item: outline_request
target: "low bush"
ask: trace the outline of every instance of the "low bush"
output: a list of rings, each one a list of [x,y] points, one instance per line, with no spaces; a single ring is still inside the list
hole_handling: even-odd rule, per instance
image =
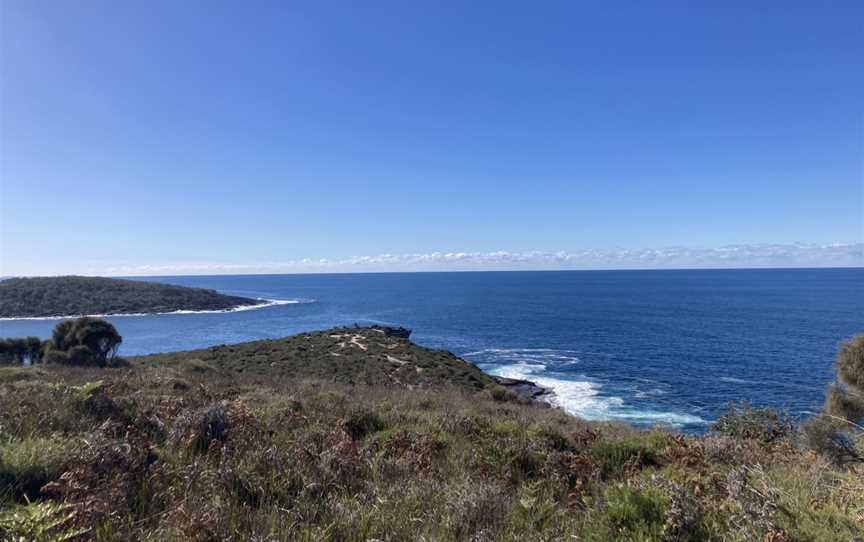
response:
[[[539,449],[526,439],[511,438],[499,439],[490,439],[477,446],[473,458],[473,466],[480,472],[509,484],[518,484],[537,478],[541,473],[547,457],[543,450]]]
[[[347,434],[354,440],[362,440],[365,436],[384,429],[385,424],[377,414],[367,409],[359,408],[354,408],[343,421],[341,425]]]
[[[128,403],[122,405],[113,400],[102,387],[102,382],[86,382],[77,386],[72,386],[62,383],[49,383],[39,379],[29,379],[4,385],[0,382],[0,428],[9,433],[19,437],[40,433],[71,433],[91,430],[93,426],[105,422],[107,418],[112,418],[115,422],[130,423],[134,414],[132,405]]]
[[[517,393],[502,386],[493,386],[488,392],[490,398],[495,401],[500,402],[519,402],[520,398]]]
[[[599,440],[591,448],[590,454],[600,469],[601,474],[604,479],[614,479],[623,477],[630,471],[639,470],[646,466],[655,465],[659,453],[665,445],[665,437],[659,436],[648,436],[632,436],[617,440]]]
[[[558,451],[563,451],[571,448],[571,443],[566,437],[557,430],[544,424],[533,424],[527,428],[527,435],[532,439],[540,442],[547,448]]]
[[[711,430],[715,433],[735,438],[746,439],[754,439],[766,443],[770,443],[786,439],[794,434],[796,424],[788,416],[774,409],[754,407],[745,401],[739,403],[733,402],[729,403],[725,412],[713,423]]]
[[[804,446],[825,457],[835,464],[840,465],[864,460],[864,457],[858,447],[853,434],[845,430],[844,423],[821,415],[807,420],[801,425],[800,434]]]
[[[646,542],[663,542],[666,523],[667,499],[660,490],[652,489],[637,490],[624,485],[615,485],[607,488],[602,495],[604,504],[589,518],[590,526],[585,539],[596,541],[627,540]]]
[[[65,542],[80,539],[89,532],[88,528],[74,527],[73,524],[76,514],[72,506],[63,504],[42,501],[44,502],[31,502],[0,512],[0,540],[12,542]]]
[[[33,436],[21,439],[12,439],[0,444],[0,499],[5,498],[20,500],[24,498],[34,499],[38,497],[43,486],[59,477],[64,471],[71,457],[80,446],[76,440],[56,435],[49,436]]]
[[[755,473],[756,491],[773,497],[773,506],[782,511],[775,518],[776,527],[788,532],[788,540],[816,542],[857,541],[864,537],[864,525],[861,520],[864,516],[864,479],[853,472],[838,472],[833,464],[824,459],[801,457],[790,465],[780,466],[768,470],[763,473]]]

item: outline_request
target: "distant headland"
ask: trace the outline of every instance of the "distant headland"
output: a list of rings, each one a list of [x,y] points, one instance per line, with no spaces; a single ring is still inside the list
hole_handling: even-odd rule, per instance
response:
[[[56,318],[69,316],[94,315],[158,314],[175,312],[226,311],[254,308],[277,302],[221,294],[214,290],[143,281],[100,277],[70,276],[53,277],[13,278],[0,281],[0,318]]]

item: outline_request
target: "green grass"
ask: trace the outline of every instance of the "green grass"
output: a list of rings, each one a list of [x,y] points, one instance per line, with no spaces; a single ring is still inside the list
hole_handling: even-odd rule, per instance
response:
[[[18,365],[7,365],[9,366],[0,365],[0,383],[12,383],[21,381],[36,380],[41,380],[47,377],[47,372],[40,367],[34,367]]]
[[[668,506],[668,500],[661,490],[651,488],[640,490],[621,485],[614,485],[605,489],[603,496],[604,505],[595,510],[587,525],[586,540],[606,541],[611,540],[636,540],[648,542],[661,542],[664,538],[666,527],[666,513]]]
[[[786,440],[779,442],[723,436],[683,437],[661,430],[644,431],[618,424],[586,422],[544,406],[497,400],[488,391],[495,385],[458,358],[401,341],[350,330],[367,349],[341,344],[338,330],[284,339],[134,359],[124,368],[105,369],[47,366],[25,378],[0,379],[0,480],[6,490],[0,502],[0,539],[16,536],[26,540],[82,528],[90,529],[82,539],[172,541],[190,540],[435,541],[609,540],[806,541],[853,540],[864,535],[864,472],[858,467],[838,467]],[[383,351],[405,364],[379,358]]]
[[[72,506],[49,502],[34,502],[16,506],[6,510],[0,511],[0,534],[3,534],[3,540],[11,542],[65,542],[78,539],[79,540],[91,531],[87,527],[71,527],[76,515]]]
[[[63,473],[68,462],[80,445],[75,439],[67,438],[58,435],[34,436],[18,439],[10,439],[0,443],[0,501],[18,501],[25,498],[34,499],[40,497],[40,489],[49,482],[56,479]]]
[[[639,469],[656,464],[659,456],[665,447],[669,440],[667,435],[657,431],[635,435],[624,439],[598,441],[591,449],[591,456],[600,468],[601,475],[607,479],[617,479],[627,474],[628,469]]]

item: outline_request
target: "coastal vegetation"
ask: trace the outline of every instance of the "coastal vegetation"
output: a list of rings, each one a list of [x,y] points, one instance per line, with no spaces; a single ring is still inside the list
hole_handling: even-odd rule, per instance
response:
[[[122,339],[114,326],[104,319],[88,317],[60,321],[56,326],[49,340],[43,341],[37,337],[11,338],[0,339],[0,364],[15,364],[32,365],[42,363],[54,363],[72,365],[92,365],[104,367],[111,365],[114,361]]]
[[[28,364],[37,363],[41,361],[44,350],[44,342],[37,337],[18,337],[14,338],[0,338],[0,364],[9,364],[13,363],[24,364]]]
[[[828,388],[824,406],[819,414],[804,424],[803,431],[810,444],[839,463],[864,461],[864,450],[860,445],[864,422],[864,334],[860,334],[841,343],[835,363],[836,380]]]
[[[134,280],[116,279],[100,277],[65,276],[57,277],[12,278],[0,281],[0,318],[19,318],[172,312],[182,310],[198,311],[205,310],[224,310],[264,303],[259,300],[221,294],[213,290]]]
[[[861,462],[860,419],[836,425],[835,397],[811,422],[822,427],[822,441],[778,412],[737,403],[705,435],[686,435],[664,428],[644,430],[617,423],[587,422],[503,388],[498,381],[450,353],[427,349],[370,328],[341,328],[280,339],[118,360],[106,367],[48,363],[0,367],[0,540],[251,540],[364,541],[373,540],[514,541],[519,540],[764,541],[852,541],[864,536],[864,467]],[[847,400],[859,392],[862,337],[844,343],[838,357],[836,386]],[[857,456],[831,454],[830,442],[839,435]]]
[[[112,363],[122,342],[122,338],[112,324],[103,319],[90,317],[83,317],[72,320],[65,320],[56,325],[53,331],[51,339],[44,344],[44,357],[46,362],[76,365],[89,365],[106,366]]]

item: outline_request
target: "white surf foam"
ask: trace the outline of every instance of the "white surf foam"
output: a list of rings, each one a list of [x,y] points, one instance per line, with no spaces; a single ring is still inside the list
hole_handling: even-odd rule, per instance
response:
[[[468,353],[463,356],[468,357],[475,357],[479,359],[481,363],[487,361],[493,363],[499,363],[509,361],[517,363],[527,360],[543,363],[577,363],[580,361],[574,350],[567,350],[543,348],[491,348]]]
[[[751,380],[749,380],[733,377],[720,377],[719,380],[725,382],[729,383],[742,384],[755,384],[758,383]]]
[[[548,397],[549,402],[575,415],[588,419],[604,419],[608,416],[609,408],[615,404],[623,402],[618,398],[600,398],[598,385],[588,381],[567,381],[538,375],[535,368],[527,364],[501,366],[489,372],[501,377],[529,380],[540,386],[552,390],[554,395]],[[543,370],[542,365],[539,370]]]
[[[627,405],[622,397],[601,395],[602,384],[588,380],[573,380],[558,378],[546,371],[550,368],[542,360],[548,361],[553,366],[561,363],[560,357],[578,360],[573,351],[563,354],[553,349],[487,349],[466,354],[466,358],[474,360],[483,365],[502,364],[490,369],[489,373],[503,377],[530,380],[538,385],[552,390],[553,394],[546,400],[569,413],[587,420],[606,421],[622,421],[635,424],[664,424],[679,427],[685,425],[700,425],[708,422],[697,415],[634,408]],[[656,388],[661,394],[666,391]]]
[[[201,314],[217,314],[248,311],[255,310],[280,305],[314,303],[314,300],[285,300],[257,298],[261,301],[265,301],[265,303],[253,305],[244,305],[227,309],[211,310],[181,310],[164,312],[148,313],[119,313],[76,315],[55,316],[45,317],[1,317],[0,321],[37,320],[60,320],[85,316],[102,318],[107,317],[137,317],[159,315],[178,315]]]

